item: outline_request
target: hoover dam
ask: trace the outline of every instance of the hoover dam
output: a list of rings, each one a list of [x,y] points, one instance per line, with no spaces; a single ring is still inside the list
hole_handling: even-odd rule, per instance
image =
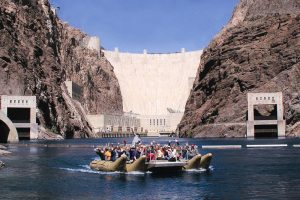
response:
[[[168,108],[176,112],[183,112],[184,110],[186,101],[188,97],[195,78],[196,73],[199,66],[202,50],[186,52],[183,48],[180,52],[163,54],[155,53],[148,53],[145,49],[143,53],[132,53],[120,52],[116,47],[115,51],[110,51],[104,50],[105,56],[114,67],[114,71],[119,82],[123,100],[123,108],[125,112],[131,112],[143,115],[159,116],[168,114]]]

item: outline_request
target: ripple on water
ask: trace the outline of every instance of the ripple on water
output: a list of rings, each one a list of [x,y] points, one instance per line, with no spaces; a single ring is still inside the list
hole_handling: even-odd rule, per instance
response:
[[[112,172],[96,171],[91,169],[89,165],[80,165],[78,166],[82,168],[58,168],[60,169],[72,172],[78,172],[85,173],[98,174],[109,175],[118,174],[135,175],[141,175],[150,174],[153,173],[149,171],[145,172],[138,171],[126,172],[122,172],[118,171]]]
[[[215,169],[214,168],[213,166],[209,166],[209,169],[199,168],[201,169],[191,169],[185,170],[185,172],[192,173],[200,173],[211,172]]]
[[[0,172],[0,179],[2,184],[0,188],[0,199],[56,199],[61,200],[72,199],[76,200],[87,199],[139,199],[299,199],[300,193],[300,174],[299,170],[300,162],[300,148],[288,148],[254,149],[243,148],[238,150],[222,150],[218,149],[206,150],[201,150],[202,155],[209,152],[215,154],[212,161],[213,167],[208,170],[191,170],[182,173],[168,174],[162,174],[138,172],[101,172],[90,169],[89,164],[92,160],[97,159],[92,148],[37,148],[35,152],[26,147],[14,147],[12,156],[0,158],[8,165]],[[218,144],[222,145],[239,143],[244,146],[248,144],[275,143],[280,140],[256,140],[252,141],[227,139],[223,140],[199,140],[179,139],[181,143],[190,142],[199,146],[203,145]],[[285,140],[279,143],[300,143],[300,139],[291,141]],[[98,143],[103,144],[107,143],[108,139],[99,139]],[[166,139],[155,139],[162,144]],[[85,140],[77,140],[73,142],[79,142],[86,144]]]

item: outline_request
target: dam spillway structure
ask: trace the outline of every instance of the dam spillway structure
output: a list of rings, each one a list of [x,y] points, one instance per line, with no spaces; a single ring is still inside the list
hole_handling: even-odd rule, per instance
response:
[[[283,118],[283,101],[282,92],[275,93],[247,93],[248,107],[247,133],[247,137],[278,137],[282,138],[285,137],[285,121]],[[262,105],[272,106],[272,110],[269,115],[262,115],[254,108],[258,108]]]
[[[202,50],[192,51],[188,52],[183,48],[178,53],[148,53],[146,49],[141,53],[135,53],[119,52],[118,47],[113,51],[103,50],[105,56],[114,67],[114,71],[119,82],[123,100],[123,108],[125,112],[132,112],[138,114],[141,121],[141,126],[151,132],[169,132],[175,130],[183,115],[185,105],[195,78],[197,70],[199,66]]]

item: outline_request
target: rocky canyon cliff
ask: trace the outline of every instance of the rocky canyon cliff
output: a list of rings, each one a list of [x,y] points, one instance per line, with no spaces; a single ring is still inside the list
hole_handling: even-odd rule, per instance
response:
[[[300,0],[241,0],[237,6],[230,21],[212,41],[202,54],[201,61],[193,87],[185,108],[184,116],[178,127],[181,136],[186,137],[242,137],[246,134],[247,96],[247,92],[282,92],[284,100],[284,116],[287,126],[286,134],[290,136],[299,136],[300,132],[300,27]],[[270,111],[266,109],[259,112],[268,115]]]
[[[38,123],[48,132],[53,132],[66,138],[79,137],[93,137],[90,127],[85,118],[85,113],[91,114],[102,113],[122,113],[122,98],[118,82],[115,76],[113,67],[99,51],[89,49],[82,44],[87,35],[63,22],[56,16],[47,0],[1,0],[0,5],[0,95],[33,95],[37,97],[37,105],[38,109],[37,118]],[[82,87],[82,95],[78,101],[73,100],[68,94],[64,81],[71,80]]]

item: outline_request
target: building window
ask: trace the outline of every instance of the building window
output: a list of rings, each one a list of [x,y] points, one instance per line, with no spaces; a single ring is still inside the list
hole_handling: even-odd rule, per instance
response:
[[[162,125],[162,119],[160,119],[160,125]]]
[[[164,118],[164,127],[166,125],[165,121],[166,121]]]
[[[159,124],[159,120],[157,118],[157,127]]]
[[[10,103],[12,103],[12,100],[10,100]]]
[[[153,124],[155,127],[155,119],[153,119]]]
[[[28,100],[26,100],[26,105],[28,102]]]
[[[16,103],[16,100],[14,100],[14,103]]]
[[[151,125],[151,118],[150,120],[150,127]]]

